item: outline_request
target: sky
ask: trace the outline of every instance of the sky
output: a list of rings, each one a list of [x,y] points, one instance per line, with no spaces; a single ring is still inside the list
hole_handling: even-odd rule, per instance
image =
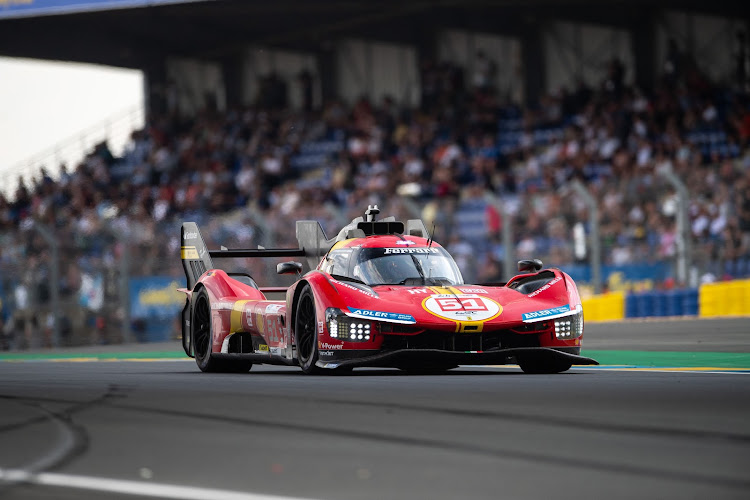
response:
[[[139,71],[97,65],[0,57],[0,190],[7,191],[9,182],[14,184],[19,173],[37,172],[41,163],[54,172],[62,161],[72,163],[81,158],[83,152],[105,136],[120,138],[111,146],[118,151],[131,130],[141,126],[143,118],[143,74]]]

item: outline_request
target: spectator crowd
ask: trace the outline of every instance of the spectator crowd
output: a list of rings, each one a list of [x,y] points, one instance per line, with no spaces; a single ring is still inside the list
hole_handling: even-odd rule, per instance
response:
[[[681,73],[670,72],[649,92],[625,84],[627,69],[614,59],[602,81],[544,96],[535,106],[523,106],[504,97],[485,79],[466,79],[461,68],[448,63],[424,63],[422,70],[422,103],[416,108],[404,108],[388,97],[377,103],[363,97],[351,105],[334,99],[317,109],[294,110],[276,104],[286,99],[259,100],[255,105],[223,112],[208,108],[190,118],[176,113],[150,117],[144,129],[135,131],[127,151],[118,159],[102,143],[78,165],[63,168],[55,179],[42,170],[33,182],[22,182],[11,197],[0,196],[0,320],[6,322],[6,335],[21,321],[27,334],[14,345],[34,345],[33,332],[48,329],[52,247],[44,232],[51,233],[63,258],[57,286],[62,300],[81,313],[68,319],[68,335],[83,323],[93,327],[90,342],[106,341],[108,326],[123,314],[118,279],[121,259],[127,254],[131,276],[169,275],[181,279],[179,225],[184,220],[198,221],[210,246],[296,246],[294,220],[318,219],[329,235],[372,203],[404,219],[422,217],[456,258],[468,281],[503,281],[501,261],[508,250],[519,258],[536,257],[558,267],[584,262],[587,257],[575,249],[573,233],[576,224],[587,221],[586,205],[567,187],[578,178],[598,201],[604,263],[614,265],[674,261],[677,251],[676,194],[660,173],[671,170],[686,184],[690,194],[689,215],[693,263],[705,280],[750,276],[750,96],[745,89],[710,83],[694,65],[681,65]],[[487,195],[503,203],[512,221],[514,249],[503,249],[501,234],[504,217]],[[265,268],[249,262],[253,273],[263,277]]]

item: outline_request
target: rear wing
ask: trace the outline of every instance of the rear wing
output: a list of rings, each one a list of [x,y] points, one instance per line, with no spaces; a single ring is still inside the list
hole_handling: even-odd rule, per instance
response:
[[[303,248],[273,249],[230,249],[208,250],[196,223],[192,222],[184,222],[181,229],[181,258],[187,281],[187,288],[191,290],[202,274],[209,270],[214,268],[212,258],[231,258],[296,257],[306,256]]]
[[[371,206],[366,213],[367,221],[362,217],[355,218],[334,237],[329,239],[318,221],[306,220],[296,222],[296,236],[299,248],[267,249],[234,249],[208,250],[195,222],[186,222],[182,224],[181,235],[181,257],[187,280],[187,288],[191,290],[202,274],[214,268],[212,258],[262,258],[305,257],[308,270],[315,269],[323,258],[336,242],[352,238],[363,238],[367,236],[381,234],[402,234],[430,238],[428,231],[420,219],[408,220],[406,226],[391,216],[377,221],[373,220],[379,211],[376,206]]]

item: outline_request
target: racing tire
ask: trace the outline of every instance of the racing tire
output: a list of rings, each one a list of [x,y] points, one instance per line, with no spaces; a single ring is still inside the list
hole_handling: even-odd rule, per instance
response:
[[[318,360],[318,342],[316,325],[317,321],[314,295],[309,285],[305,285],[299,297],[296,310],[294,327],[295,341],[297,352],[297,358],[299,365],[305,374],[319,374],[323,371],[315,364]]]
[[[213,342],[210,301],[206,288],[200,288],[195,297],[192,312],[191,323],[195,360],[200,370],[204,372],[225,373],[241,373],[248,372],[252,367],[252,362],[244,360],[230,360],[213,358],[211,348]]]
[[[566,371],[571,368],[572,363],[564,359],[560,359],[549,355],[540,354],[538,355],[528,355],[517,358],[517,361],[523,372],[529,374],[556,374]]]

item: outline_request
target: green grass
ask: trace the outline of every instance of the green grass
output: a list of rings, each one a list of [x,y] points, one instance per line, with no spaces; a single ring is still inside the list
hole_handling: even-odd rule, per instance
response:
[[[647,367],[706,367],[750,369],[750,353],[683,352],[624,351],[590,350],[583,349],[582,354],[596,360],[602,365],[632,366]],[[0,353],[0,361],[54,361],[77,360],[157,360],[188,359],[184,352],[177,350],[173,351],[115,352],[106,353],[76,352],[15,353]]]
[[[652,367],[705,367],[728,368],[750,368],[750,353],[687,352],[655,351],[619,351],[591,350],[583,349],[582,355],[595,359],[602,365],[618,365]]]

